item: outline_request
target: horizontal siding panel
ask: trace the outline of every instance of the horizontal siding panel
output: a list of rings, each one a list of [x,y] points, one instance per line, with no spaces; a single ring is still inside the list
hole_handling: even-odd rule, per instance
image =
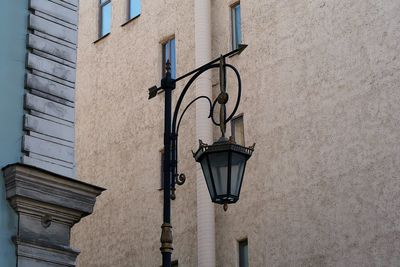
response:
[[[30,48],[37,49],[45,52],[60,58],[63,59],[70,61],[74,63],[76,62],[76,50],[72,48],[59,44],[47,39],[38,36],[33,34],[29,34],[28,39],[28,44]]]
[[[34,116],[48,120],[54,122],[64,125],[68,126],[69,127],[74,127],[74,124],[75,123],[60,119],[59,119],[53,116],[48,115],[31,109],[29,113]]]
[[[37,16],[49,21],[56,23],[67,28],[72,29],[76,31],[77,30],[77,26],[54,17],[40,11],[36,10],[35,10],[34,14]]]
[[[56,82],[66,86],[74,89],[75,87],[75,83],[64,80],[51,75],[41,71],[33,69],[31,69],[30,73],[31,73],[38,76],[48,79],[48,80]]]
[[[75,69],[76,68],[76,64],[71,62],[67,60],[65,60],[47,53],[37,49],[31,49],[31,52],[36,55],[47,59],[67,66]]]
[[[65,146],[73,148],[74,147],[74,143],[57,138],[46,135],[39,133],[38,133],[34,131],[30,131],[29,134],[29,136],[36,137],[43,140],[59,144]]]
[[[23,139],[23,150],[29,152],[35,153],[44,156],[64,161],[72,163],[74,162],[74,152],[73,148],[54,143],[34,137],[27,135],[25,135]]]
[[[77,25],[78,18],[77,16],[77,12],[52,2],[48,0],[30,0],[30,8],[40,11],[44,13],[65,21],[74,25]]]
[[[40,97],[27,93],[25,96],[25,108],[35,110],[52,116],[72,122],[74,122],[74,108],[69,107],[44,98]]]
[[[74,98],[75,92],[75,90],[71,88],[61,84],[41,77],[33,74],[28,73],[26,77],[26,86],[29,88],[35,89],[55,96],[65,99],[69,101],[74,102],[75,96]]]
[[[68,168],[55,164],[41,160],[32,158],[27,156],[23,156],[22,161],[22,163],[33,166],[41,168],[48,171],[72,178],[76,177],[75,176],[75,173],[74,169]]]
[[[58,78],[66,80],[70,82],[75,82],[75,81],[76,76],[75,69],[59,63],[44,58],[33,54],[32,53],[28,53],[28,59],[27,64],[29,68],[37,69],[37,70],[53,75]]]
[[[74,128],[44,119],[40,118],[27,114],[25,115],[24,126],[25,130],[33,131],[54,137],[71,142],[74,142]]]
[[[39,36],[48,40],[50,40],[56,43],[69,47],[73,49],[76,49],[77,46],[76,45],[69,42],[67,42],[61,39],[57,38],[45,33],[39,31],[35,31],[34,35]]]
[[[40,31],[64,40],[74,44],[78,43],[77,42],[77,31],[70,29],[66,27],[39,17],[32,14],[30,14],[29,19],[29,26],[31,29]]]
[[[69,101],[52,95],[35,89],[31,89],[30,92],[32,94],[40,97],[45,98],[49,100],[51,100],[58,103],[71,107],[74,107],[74,103]]]
[[[78,10],[78,6],[73,5],[62,0],[48,0],[52,2],[60,5],[70,9],[76,11]]]
[[[61,1],[72,5],[78,7],[79,3],[79,0],[61,0]]]
[[[68,168],[73,169],[74,167],[75,166],[71,163],[69,163],[55,159],[44,156],[30,152],[29,153],[29,157],[35,159],[41,160],[44,161],[58,165]]]

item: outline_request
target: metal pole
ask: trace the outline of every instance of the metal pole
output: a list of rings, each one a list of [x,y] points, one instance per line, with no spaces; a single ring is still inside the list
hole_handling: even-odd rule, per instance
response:
[[[173,239],[172,235],[171,214],[171,143],[171,126],[172,120],[171,116],[172,104],[172,91],[175,87],[175,83],[171,77],[170,68],[169,62],[167,62],[167,72],[165,77],[161,81],[163,89],[165,90],[165,105],[164,128],[164,181],[163,185],[164,189],[163,214],[163,220],[161,238],[161,245],[160,249],[162,254],[162,267],[171,267],[171,259],[173,247],[172,248]]]

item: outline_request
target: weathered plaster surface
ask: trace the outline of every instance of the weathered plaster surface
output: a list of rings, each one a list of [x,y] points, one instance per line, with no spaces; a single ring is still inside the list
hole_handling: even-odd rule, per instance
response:
[[[250,45],[245,52],[232,60],[240,68],[244,85],[243,101],[240,111],[245,113],[246,142],[257,142],[256,151],[247,168],[240,202],[225,213],[217,208],[217,266],[236,266],[237,254],[234,245],[239,238],[248,237],[250,266],[396,266],[400,260],[399,207],[399,133],[400,95],[398,89],[400,81],[398,52],[400,47],[398,11],[400,4],[396,1],[242,1],[243,41]],[[229,47],[229,30],[223,22],[229,19],[225,0],[214,6],[214,54],[220,53],[218,47]]]
[[[97,1],[80,1],[80,21],[78,43],[78,52],[76,138],[77,177],[107,188],[98,204],[92,218],[86,218],[75,228],[74,243],[83,250],[78,259],[78,266],[159,266],[161,262],[161,255],[159,251],[162,216],[162,191],[160,191],[160,150],[163,145],[162,133],[163,101],[163,94],[149,101],[147,89],[151,86],[161,82],[161,41],[174,33],[176,38],[177,74],[184,73],[194,67],[194,58],[192,54],[194,50],[194,29],[192,13],[193,1],[142,1],[142,13],[138,18],[121,28],[127,17],[126,1],[113,1],[113,17],[111,35],[93,45],[97,37]],[[179,168],[188,175],[188,182],[177,191],[177,200],[173,201],[174,257],[184,266],[194,266],[196,262],[195,185],[195,164],[190,151],[196,144],[194,127],[188,122],[194,122],[194,111],[190,111],[182,125],[180,144],[182,161]]]
[[[399,197],[399,168],[400,96],[398,88],[400,83],[400,22],[398,18],[400,4],[397,0],[379,1],[268,1],[242,0],[243,42],[249,45],[243,54],[229,59],[241,72],[244,91],[239,112],[243,112],[247,146],[256,141],[256,151],[248,164],[239,204],[230,206],[226,213],[218,206],[216,220],[217,266],[237,266],[237,240],[248,237],[250,266],[396,266],[400,260]],[[194,67],[194,49],[193,1],[166,0],[142,1],[142,16],[123,27],[119,27],[126,19],[125,1],[114,1],[111,35],[95,44],[91,43],[97,39],[97,0],[81,1],[77,85],[77,153],[78,177],[109,189],[99,201],[94,214],[76,227],[73,239],[82,250],[79,266],[156,266],[160,264],[159,244],[162,192],[157,191],[159,184],[159,150],[162,146],[162,95],[151,101],[147,101],[147,88],[157,83],[161,74],[161,39],[175,33],[177,41],[177,75]],[[179,259],[180,266],[196,266],[196,242],[194,172],[195,166],[189,150],[197,147],[194,138],[194,115],[192,111],[184,122],[180,136],[180,169],[188,175],[188,182],[177,191],[177,200],[173,202],[173,222],[175,233],[174,258]],[[213,1],[213,56],[230,50],[230,1]]]

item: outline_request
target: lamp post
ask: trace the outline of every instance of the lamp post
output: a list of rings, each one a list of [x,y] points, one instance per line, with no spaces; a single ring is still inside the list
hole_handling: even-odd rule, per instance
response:
[[[165,96],[164,135],[164,177],[163,186],[164,190],[163,207],[163,220],[161,238],[162,267],[171,267],[171,259],[173,248],[172,243],[173,243],[171,219],[171,199],[175,199],[175,184],[182,185],[186,179],[185,175],[182,173],[178,175],[177,165],[178,161],[178,136],[180,124],[183,116],[190,106],[199,99],[204,99],[208,101],[210,105],[210,112],[208,116],[214,124],[220,127],[221,131],[221,138],[210,146],[199,140],[200,146],[196,153],[193,153],[195,160],[200,163],[202,168],[211,199],[215,203],[224,205],[225,212],[228,205],[238,201],[245,168],[246,162],[250,157],[254,149],[254,145],[250,147],[246,147],[236,144],[232,138],[225,138],[226,123],[230,121],[235,114],[239,105],[241,93],[241,80],[238,70],[233,66],[225,62],[225,58],[241,53],[248,45],[241,45],[239,48],[219,57],[200,67],[176,79],[171,79],[170,67],[170,63],[167,61],[166,75],[161,81],[161,87],[154,86],[149,89],[149,99],[155,97],[160,90],[164,90]],[[188,90],[192,84],[202,73],[215,68],[219,68],[220,86],[220,93],[217,98],[213,101],[206,96],[198,96],[189,103],[180,114],[179,120],[178,117],[183,100]],[[225,104],[229,101],[229,96],[226,90],[226,68],[233,70],[238,80],[238,95],[235,106],[231,114],[227,117]],[[187,77],[191,77],[183,89],[179,97],[173,113],[171,96],[177,81]],[[214,118],[214,110],[217,103],[220,105],[220,114],[218,123]]]

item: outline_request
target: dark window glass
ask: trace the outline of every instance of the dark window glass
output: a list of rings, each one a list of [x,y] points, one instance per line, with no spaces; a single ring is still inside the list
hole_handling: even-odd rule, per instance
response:
[[[174,80],[176,77],[176,65],[175,46],[175,38],[169,40],[163,44],[163,48],[162,50],[163,54],[162,71],[162,76],[164,76],[166,71],[165,66],[166,62],[169,60],[171,64],[171,75]]]
[[[211,167],[212,176],[214,177],[215,188],[216,190],[216,194],[220,195],[227,194],[228,172],[227,160],[228,158],[228,152],[223,152],[221,153],[213,153],[209,154],[209,161],[213,163]]]
[[[111,27],[111,11],[112,9],[110,0],[100,0],[100,37],[101,37],[109,33],[110,33]]]
[[[244,126],[243,115],[239,115],[231,120],[231,134],[236,143],[243,146],[245,145]]]
[[[246,163],[246,159],[244,155],[234,152],[232,152],[231,167],[231,194],[237,196],[239,195],[240,188],[241,186],[241,182],[240,178],[244,176],[243,175]]]
[[[131,19],[140,15],[141,11],[141,5],[140,0],[129,0],[129,19]]]
[[[232,28],[232,43],[233,49],[237,49],[239,45],[242,42],[241,37],[241,14],[240,3],[238,3],[231,7]]]
[[[247,267],[249,266],[248,261],[248,241],[246,238],[245,240],[239,241],[239,267]]]

